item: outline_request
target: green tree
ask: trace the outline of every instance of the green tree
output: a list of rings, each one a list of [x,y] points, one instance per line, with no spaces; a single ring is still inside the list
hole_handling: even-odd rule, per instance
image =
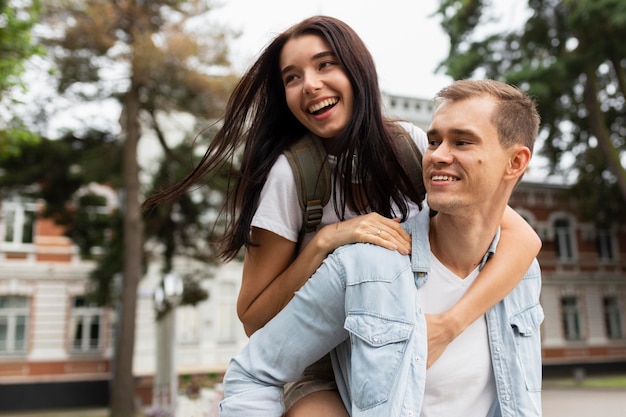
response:
[[[23,87],[20,83],[20,77],[24,71],[24,64],[31,56],[41,53],[41,49],[33,42],[31,31],[38,19],[40,8],[40,4],[38,0],[30,2],[21,2],[5,0],[0,0],[0,100],[7,102],[10,107],[12,99],[8,93],[14,88]],[[0,116],[0,160],[19,153],[22,145],[35,142],[39,137],[24,127],[22,121],[7,112]]]
[[[123,218],[122,237],[122,284],[120,298],[121,305],[114,360],[111,400],[111,415],[115,417],[129,417],[135,415],[134,400],[133,360],[137,287],[142,274],[144,233],[140,203],[142,193],[139,175],[137,148],[141,133],[141,116],[177,110],[188,112],[207,120],[221,113],[233,83],[234,77],[215,75],[220,73],[212,70],[228,67],[227,42],[231,33],[222,28],[206,24],[206,15],[212,8],[211,2],[200,0],[115,1],[105,0],[71,2],[48,0],[46,4],[46,22],[64,35],[45,40],[54,52],[59,71],[59,92],[82,95],[85,99],[98,100],[108,97],[118,97],[123,109],[120,121],[123,142],[122,159]],[[154,117],[153,121],[158,127],[158,118]]]
[[[121,181],[120,170],[121,146],[116,137],[106,132],[88,131],[80,135],[69,133],[57,139],[42,138],[38,143],[29,144],[24,147],[24,152],[6,159],[3,164],[4,171],[0,178],[0,190],[5,193],[9,191],[16,191],[29,197],[46,200],[44,216],[53,217],[61,224],[66,225],[74,221],[70,203],[79,189],[90,183],[106,183],[118,188]],[[89,246],[82,245],[80,251],[89,251]]]
[[[537,98],[542,119],[542,137],[545,141],[541,152],[548,157],[553,171],[559,168],[559,163],[566,154],[571,157],[578,182],[576,192],[586,197],[587,212],[608,218],[620,213],[623,204],[607,204],[607,201],[623,202],[626,198],[626,171],[622,163],[626,149],[626,107],[626,42],[626,3],[622,0],[528,0],[528,17],[520,27],[490,30],[499,19],[493,2],[485,0],[442,0],[437,13],[442,19],[441,25],[450,37],[450,52],[441,65],[452,78],[458,79],[484,76],[515,84]]]

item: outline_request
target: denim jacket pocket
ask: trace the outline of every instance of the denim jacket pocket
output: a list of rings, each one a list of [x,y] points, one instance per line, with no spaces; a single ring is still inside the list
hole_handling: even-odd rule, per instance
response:
[[[541,349],[540,326],[544,319],[544,312],[540,304],[536,304],[527,309],[510,317],[510,323],[514,332],[517,358],[523,373],[528,391],[541,391]],[[539,364],[539,366],[533,366],[533,364]]]
[[[364,312],[348,313],[344,326],[350,335],[352,354],[351,362],[350,383],[353,403],[361,410],[372,408],[388,400],[399,370],[414,325],[403,321],[374,315]]]

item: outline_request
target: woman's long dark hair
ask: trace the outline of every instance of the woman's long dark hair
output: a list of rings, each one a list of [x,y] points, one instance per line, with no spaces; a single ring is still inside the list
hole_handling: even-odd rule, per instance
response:
[[[205,176],[213,175],[229,161],[233,161],[237,151],[243,146],[243,154],[240,168],[233,186],[227,193],[226,212],[228,217],[224,236],[220,241],[219,255],[226,261],[236,256],[242,246],[250,245],[250,224],[258,206],[259,197],[271,168],[280,154],[307,131],[288,108],[279,66],[281,52],[287,41],[305,34],[316,34],[328,43],[342,65],[351,83],[354,97],[353,116],[337,139],[337,165],[335,173],[341,184],[333,196],[338,217],[344,218],[347,203],[356,203],[353,197],[357,192],[368,205],[368,210],[360,209],[361,214],[371,210],[385,216],[406,218],[409,211],[407,197],[419,205],[423,201],[424,189],[416,189],[405,168],[399,162],[396,133],[393,123],[383,118],[381,98],[374,61],[360,37],[344,22],[328,16],[313,16],[291,27],[276,37],[243,76],[235,88],[227,105],[223,123],[198,165],[183,179],[147,199],[143,206],[147,207],[176,198]],[[363,185],[360,190],[355,190],[354,182]],[[393,212],[394,203],[400,213]]]

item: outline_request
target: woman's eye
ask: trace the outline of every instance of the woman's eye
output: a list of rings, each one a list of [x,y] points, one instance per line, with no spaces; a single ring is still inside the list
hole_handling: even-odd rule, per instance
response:
[[[292,75],[287,75],[283,77],[283,81],[285,85],[289,84],[291,82],[296,79],[296,75],[290,74]]]

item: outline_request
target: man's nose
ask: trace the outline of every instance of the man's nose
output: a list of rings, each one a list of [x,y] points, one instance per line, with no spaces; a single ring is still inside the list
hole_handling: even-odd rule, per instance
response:
[[[452,158],[452,154],[450,145],[446,141],[442,141],[431,153],[431,158],[434,163],[440,162],[449,162]]]

